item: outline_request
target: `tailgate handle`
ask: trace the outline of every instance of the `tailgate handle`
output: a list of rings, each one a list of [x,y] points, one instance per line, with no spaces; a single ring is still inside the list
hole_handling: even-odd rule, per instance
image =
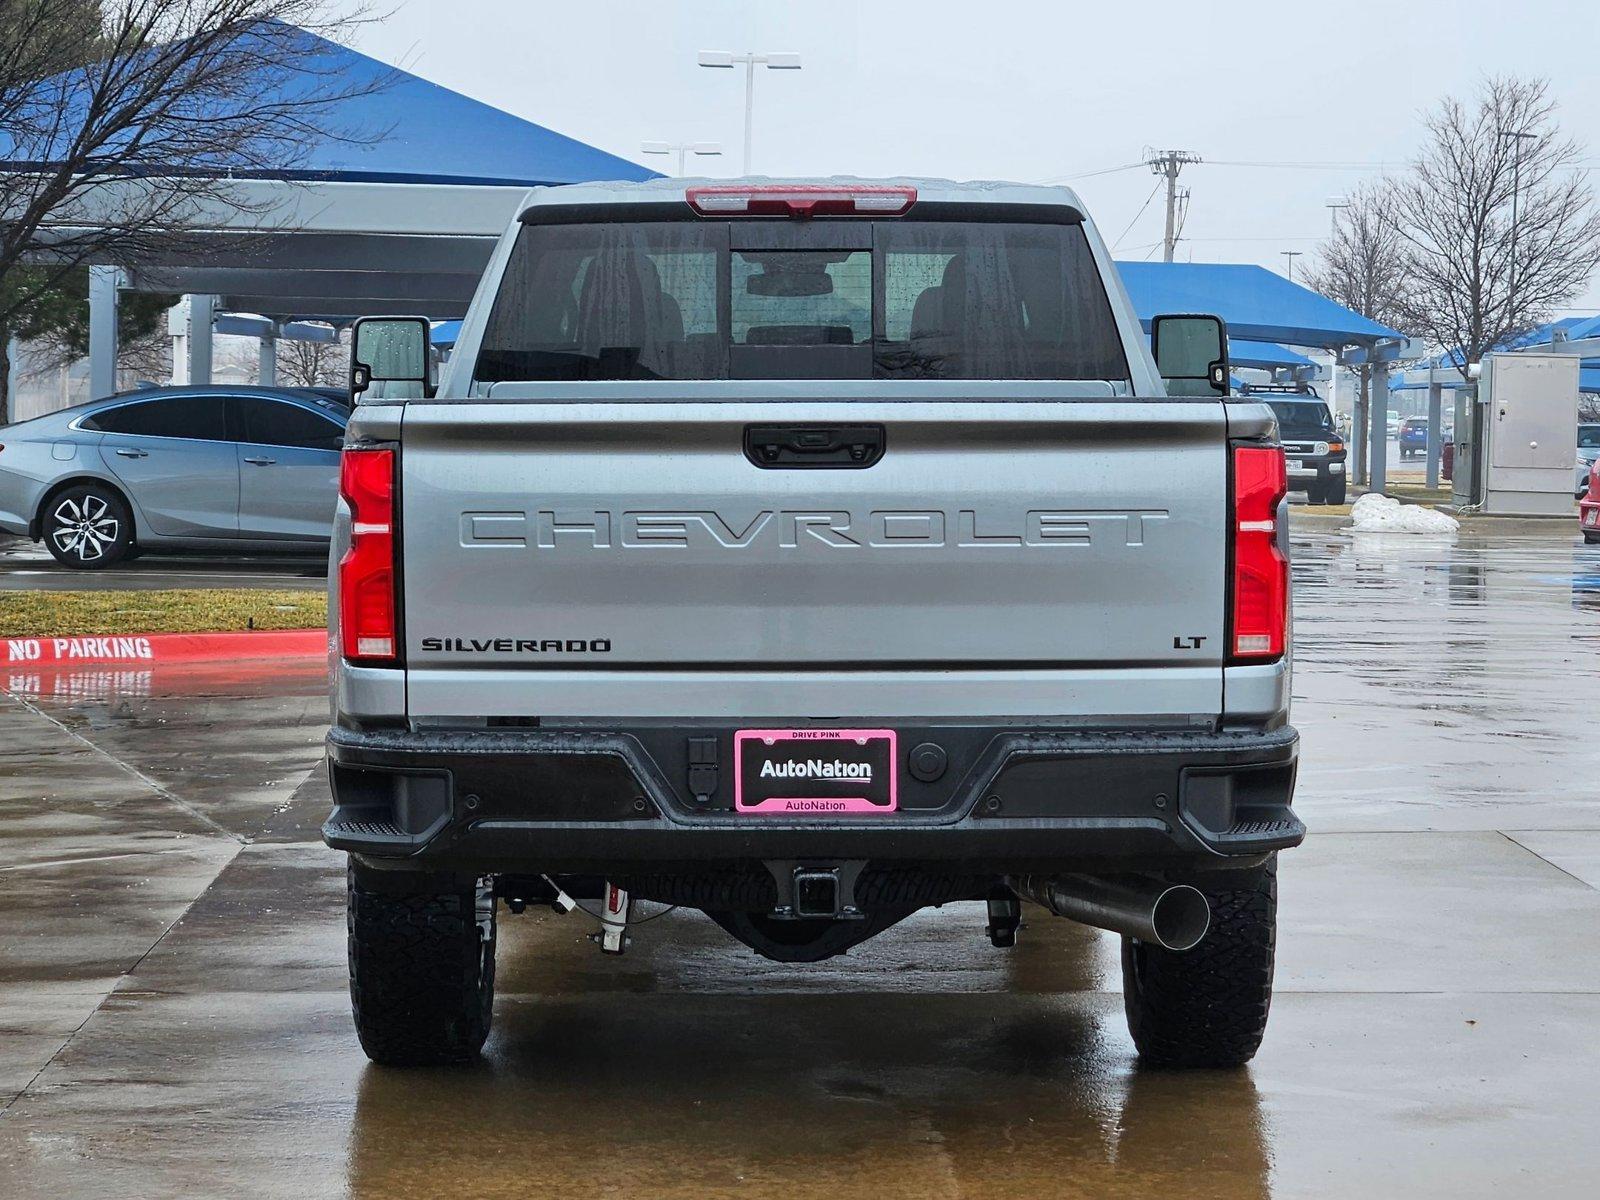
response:
[[[883,457],[885,442],[884,428],[880,425],[810,426],[788,425],[750,425],[745,428],[744,449],[746,456],[755,466],[766,469],[858,469],[870,467]]]

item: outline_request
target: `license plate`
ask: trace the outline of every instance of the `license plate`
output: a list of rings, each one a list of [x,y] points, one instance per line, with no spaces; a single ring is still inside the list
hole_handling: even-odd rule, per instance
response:
[[[1584,524],[1587,526],[1595,526],[1600,523],[1600,509],[1590,509],[1584,515]]]
[[[1302,460],[1294,459],[1286,459],[1286,470],[1292,472],[1301,471],[1303,465]]]
[[[747,814],[786,816],[889,813],[897,809],[896,734],[893,730],[757,729],[735,732],[735,811]]]

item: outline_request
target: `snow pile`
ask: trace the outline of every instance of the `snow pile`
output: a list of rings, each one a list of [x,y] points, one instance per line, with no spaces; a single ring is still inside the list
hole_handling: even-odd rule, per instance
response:
[[[1408,533],[1454,533],[1460,528],[1455,519],[1443,513],[1417,505],[1405,505],[1385,495],[1367,493],[1358,498],[1352,508],[1353,528],[1358,531]]]

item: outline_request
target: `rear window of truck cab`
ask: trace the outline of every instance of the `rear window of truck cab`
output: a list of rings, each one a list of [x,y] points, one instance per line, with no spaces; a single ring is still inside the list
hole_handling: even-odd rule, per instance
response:
[[[473,375],[480,382],[768,379],[1127,380],[1130,376],[1110,305],[1081,225],[968,221],[697,221],[524,225],[513,249],[488,321]]]

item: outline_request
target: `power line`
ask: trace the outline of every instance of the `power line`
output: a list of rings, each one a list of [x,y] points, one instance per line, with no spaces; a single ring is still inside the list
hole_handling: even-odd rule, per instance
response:
[[[1113,252],[1121,242],[1125,238],[1147,209],[1157,193],[1160,191],[1162,185],[1159,181],[1147,197],[1145,201],[1128,225],[1112,245]]]
[[[1234,237],[1215,235],[1211,236],[1190,238],[1185,240],[1203,242],[1256,242],[1309,241],[1314,242],[1326,240],[1322,237],[1301,235],[1290,235],[1273,237],[1245,236]]]
[[[1408,165],[1404,163],[1382,161],[1294,160],[1225,160],[1207,159],[1205,165],[1236,167],[1286,169],[1361,169],[1382,170]]]
[[[1067,174],[1033,181],[1038,184],[1046,185],[1096,177],[1137,169],[1146,165],[1142,162],[1127,164],[1078,173]]]

